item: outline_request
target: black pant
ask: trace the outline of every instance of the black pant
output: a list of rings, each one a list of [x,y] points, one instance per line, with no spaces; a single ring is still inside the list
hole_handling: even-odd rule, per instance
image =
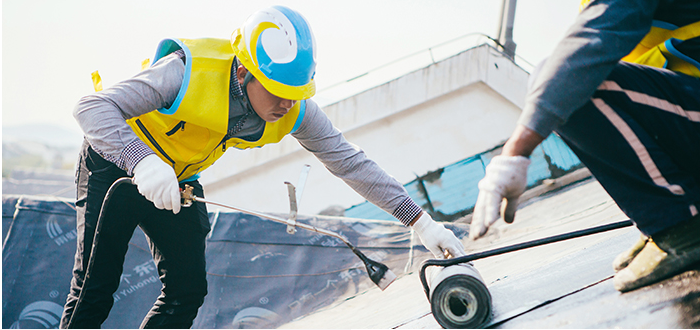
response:
[[[557,131],[615,201],[623,212],[633,220],[641,232],[649,236],[687,220],[700,212],[700,79],[669,71],[630,63],[620,62],[585,106],[578,110]]]
[[[160,295],[141,325],[142,328],[190,328],[207,292],[205,252],[205,239],[211,228],[205,203],[196,203],[190,207],[183,207],[177,215],[167,210],[159,210],[139,193],[136,186],[129,184],[120,185],[111,198],[106,208],[102,226],[89,279],[85,281],[86,271],[91,252],[95,230],[103,200],[110,185],[119,178],[127,176],[126,172],[97,154],[88,144],[84,143],[80,156],[79,168],[77,172],[77,248],[70,290],[60,324],[61,328],[99,328],[107,317],[114,302],[112,294],[118,289],[129,242],[138,224],[146,235],[163,285]],[[187,183],[194,187],[195,196],[203,196],[202,186],[196,181]]]

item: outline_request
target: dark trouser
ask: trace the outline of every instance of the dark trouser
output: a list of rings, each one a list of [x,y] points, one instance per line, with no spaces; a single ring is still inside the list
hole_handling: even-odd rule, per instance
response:
[[[210,227],[205,203],[196,203],[191,207],[185,207],[176,215],[167,210],[159,210],[139,193],[136,186],[129,184],[120,185],[111,198],[107,206],[89,278],[85,281],[86,271],[91,252],[94,234],[103,200],[110,185],[118,178],[128,176],[125,172],[101,157],[84,142],[80,157],[79,168],[77,174],[77,248],[71,286],[60,324],[61,328],[99,328],[107,317],[114,302],[112,294],[118,289],[129,242],[138,224],[146,235],[163,285],[161,294],[141,325],[142,328],[190,328],[207,292],[205,256],[205,240]],[[202,186],[196,181],[187,183],[195,187],[194,192],[197,196],[203,196]]]
[[[575,112],[557,132],[588,168],[625,214],[633,220],[641,232],[649,236],[689,219],[700,211],[700,79],[665,70],[620,62],[587,104]]]

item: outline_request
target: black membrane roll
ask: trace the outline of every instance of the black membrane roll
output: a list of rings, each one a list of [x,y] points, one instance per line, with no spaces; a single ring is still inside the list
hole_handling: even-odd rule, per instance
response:
[[[443,268],[431,279],[431,297],[430,301],[433,316],[443,328],[479,328],[486,324],[491,316],[491,296],[477,270],[470,264],[460,264]]]

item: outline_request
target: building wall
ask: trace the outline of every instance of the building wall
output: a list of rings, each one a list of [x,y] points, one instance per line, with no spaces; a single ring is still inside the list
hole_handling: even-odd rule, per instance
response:
[[[523,104],[528,74],[488,45],[482,45],[396,79],[324,108],[330,119],[344,134],[349,141],[359,146],[376,162],[402,183],[406,183],[421,175],[481,152],[503,142],[514,128]],[[260,211],[286,213],[290,209],[284,180],[296,184],[303,165],[310,164],[312,168],[304,189],[299,211],[303,214],[315,214],[332,205],[339,205],[344,208],[363,202],[363,198],[328,172],[318,160],[300,147],[293,137],[287,136],[282,142],[259,149],[242,151],[231,150],[201,176],[208,199]]]

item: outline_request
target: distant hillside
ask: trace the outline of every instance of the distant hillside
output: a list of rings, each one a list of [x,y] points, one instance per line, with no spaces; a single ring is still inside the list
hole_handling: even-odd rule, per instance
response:
[[[2,177],[9,177],[14,169],[72,169],[77,159],[77,154],[83,138],[81,133],[58,126],[43,124],[35,125],[3,126],[2,131]]]
[[[27,141],[41,143],[49,146],[64,147],[79,147],[82,142],[82,134],[78,129],[72,130],[59,126],[47,124],[25,124],[27,125],[5,126],[2,127],[2,139],[3,143],[8,142],[12,142]]]

